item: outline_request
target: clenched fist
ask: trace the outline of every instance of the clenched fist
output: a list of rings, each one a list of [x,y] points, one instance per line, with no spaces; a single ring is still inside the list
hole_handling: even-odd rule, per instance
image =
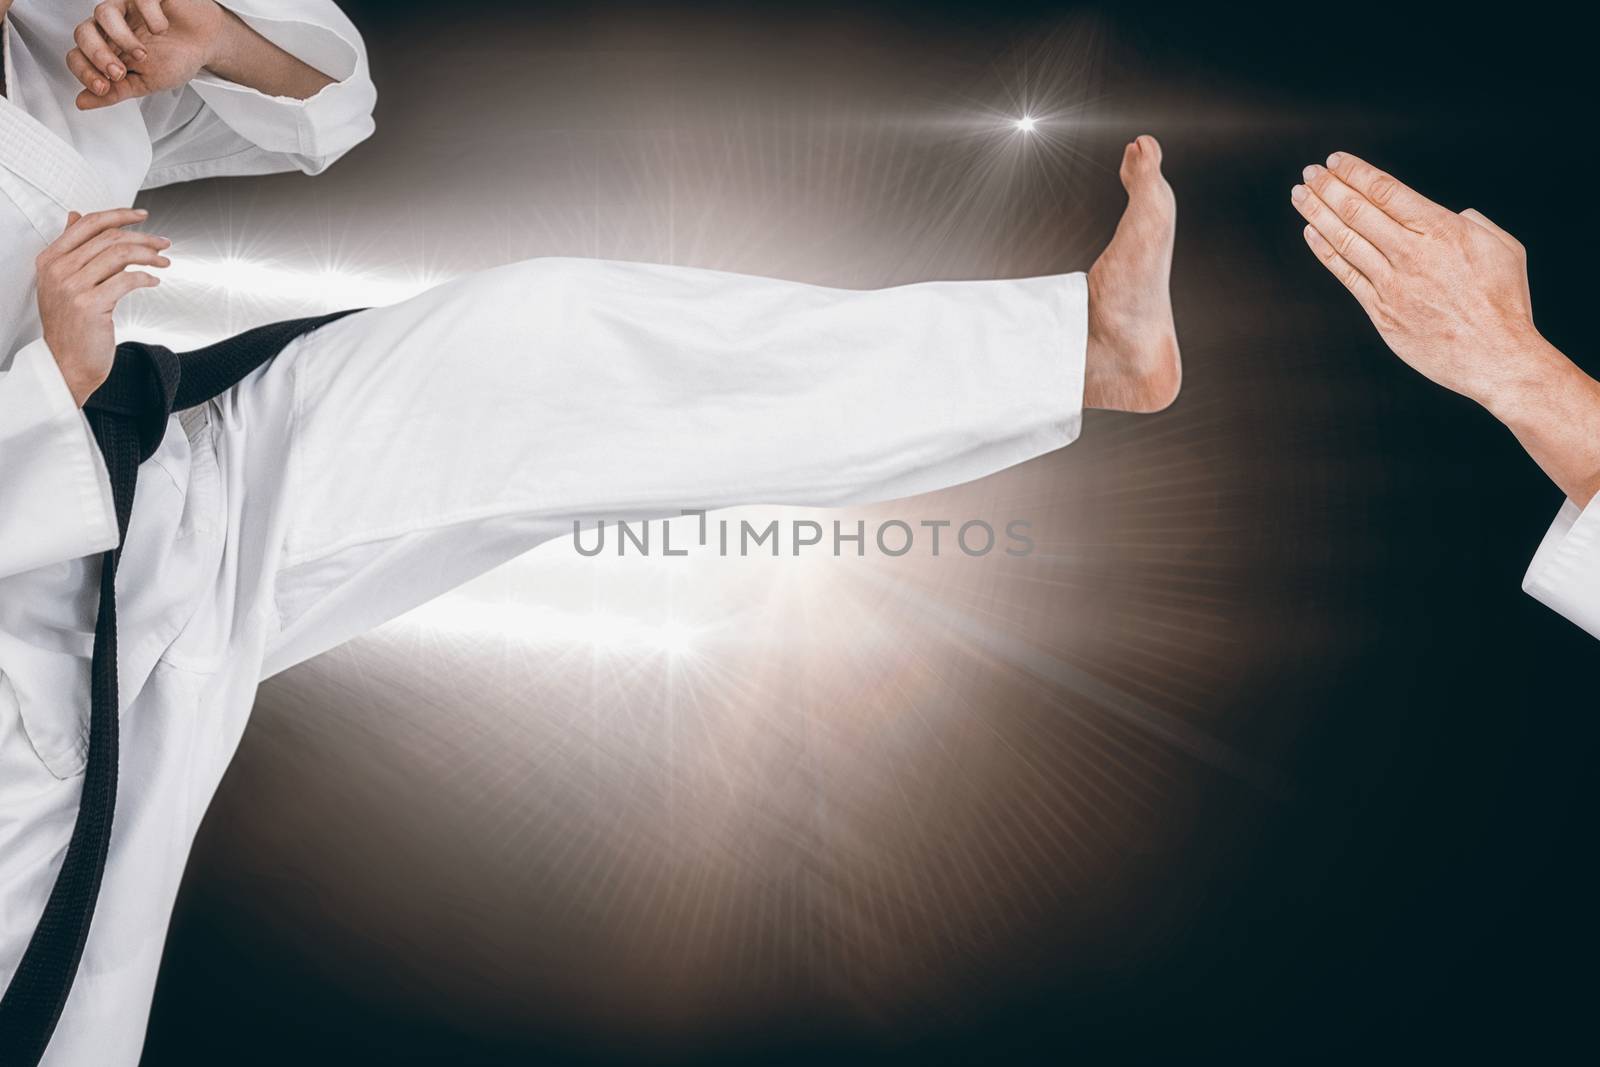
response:
[[[66,230],[37,257],[38,303],[44,338],[80,408],[109,375],[115,353],[115,338],[112,314],[118,302],[130,292],[159,284],[159,279],[149,273],[127,269],[133,266],[165,267],[171,264],[162,253],[171,243],[164,238],[124,229],[148,217],[143,209],[119,209],[83,215],[70,213]]]
[[[1517,240],[1476,210],[1452,212],[1349,153],[1333,153],[1326,167],[1314,164],[1304,169],[1305,184],[1292,189],[1292,202],[1308,223],[1303,237],[1326,267],[1354,294],[1392,350],[1409,365],[1437,383],[1494,410],[1525,382],[1543,374],[1552,361],[1564,359],[1546,344],[1533,324],[1525,251]]]

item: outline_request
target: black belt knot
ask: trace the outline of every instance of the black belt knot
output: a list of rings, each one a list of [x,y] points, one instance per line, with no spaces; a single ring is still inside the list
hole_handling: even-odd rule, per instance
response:
[[[111,372],[101,386],[84,404],[85,411],[96,412],[128,421],[137,441],[140,462],[148,460],[159,447],[176,400],[184,367],[177,355],[167,348],[139,343],[124,343],[117,347]]]

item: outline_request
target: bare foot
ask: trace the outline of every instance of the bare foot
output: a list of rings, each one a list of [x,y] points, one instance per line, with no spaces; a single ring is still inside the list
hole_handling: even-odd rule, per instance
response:
[[[1088,272],[1088,330],[1084,406],[1140,413],[1160,411],[1170,405],[1178,394],[1181,382],[1181,364],[1170,300],[1169,284],[1176,220],[1176,196],[1160,172],[1161,148],[1153,137],[1144,134],[1126,147],[1119,174],[1130,199],[1112,240]]]

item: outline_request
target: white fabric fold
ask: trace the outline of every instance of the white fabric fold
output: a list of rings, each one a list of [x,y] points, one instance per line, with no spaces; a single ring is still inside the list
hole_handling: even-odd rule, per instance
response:
[[[40,338],[14,355],[9,370],[0,371],[0,500],[0,578],[107,550],[117,543],[117,531],[108,475],[83,413],[78,408],[46,343]]]
[[[1571,500],[1565,502],[1540,545],[1523,580],[1523,590],[1595,637],[1600,638],[1600,495],[1580,510]]]
[[[226,4],[260,35],[335,81],[307,100],[271,96],[204,71],[183,90],[147,101],[144,107],[156,153],[145,188],[210,176],[256,174],[295,169],[316,175],[374,131],[372,112],[376,98],[363,41],[353,24],[328,0],[285,0],[270,4],[243,0]]]

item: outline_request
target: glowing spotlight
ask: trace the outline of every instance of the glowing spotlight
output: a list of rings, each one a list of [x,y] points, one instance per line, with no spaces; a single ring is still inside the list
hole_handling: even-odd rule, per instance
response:
[[[676,656],[693,655],[701,629],[679,619],[656,623],[600,611],[580,615],[541,605],[482,601],[454,592],[416,609],[390,624],[391,629],[409,624],[436,634],[478,641],[490,637],[531,646],[586,644],[600,652],[622,655],[655,652]]]
[[[369,272],[351,272],[328,268],[309,268],[234,257],[190,256],[175,260],[164,273],[163,281],[189,287],[247,294],[257,299],[291,302],[316,307],[386,306],[397,303],[428,289],[443,279],[389,277]]]
[[[695,632],[690,627],[677,623],[668,623],[658,627],[652,636],[654,645],[665,653],[678,656],[686,655],[693,651]]]
[[[1022,134],[1028,134],[1034,132],[1036,125],[1036,119],[1029,115],[1024,115],[1013,123],[1015,129]]]

